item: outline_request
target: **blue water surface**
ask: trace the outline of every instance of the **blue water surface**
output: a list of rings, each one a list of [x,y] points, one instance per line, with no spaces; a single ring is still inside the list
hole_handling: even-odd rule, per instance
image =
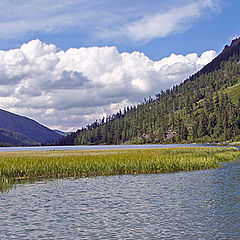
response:
[[[209,239],[228,240],[240,239],[240,159],[233,162],[227,163],[221,168],[208,170],[146,175],[129,175],[91,178],[57,180],[48,182],[40,182],[32,184],[19,185],[5,193],[0,193],[0,239],[106,239],[190,239]]]
[[[219,147],[221,146],[217,146],[208,144],[146,144],[144,145],[82,145],[62,146],[44,146],[24,147],[0,147],[0,152],[3,151],[40,151],[59,150],[104,150],[125,149],[151,149],[166,148],[187,147]]]

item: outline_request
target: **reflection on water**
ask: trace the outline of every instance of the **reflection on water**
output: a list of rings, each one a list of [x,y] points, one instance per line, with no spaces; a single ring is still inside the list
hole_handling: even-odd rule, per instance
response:
[[[6,193],[0,193],[0,239],[240,239],[240,160],[233,163],[228,163],[222,168],[210,170],[149,175],[131,175],[90,178],[74,180],[57,180],[46,183],[42,182],[35,184],[20,185]]]

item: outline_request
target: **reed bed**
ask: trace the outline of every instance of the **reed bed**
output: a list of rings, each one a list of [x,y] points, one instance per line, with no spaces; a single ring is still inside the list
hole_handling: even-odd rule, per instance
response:
[[[70,177],[78,178],[82,177],[105,176],[123,174],[142,174],[163,173],[180,171],[197,170],[215,168],[219,166],[221,162],[234,160],[240,157],[240,152],[234,148],[168,148],[164,149],[125,150],[102,150],[94,151],[90,150],[72,151],[52,151],[36,152],[32,151],[22,152],[0,152],[0,191],[4,191],[15,184],[28,181],[35,181],[41,179],[50,179]]]

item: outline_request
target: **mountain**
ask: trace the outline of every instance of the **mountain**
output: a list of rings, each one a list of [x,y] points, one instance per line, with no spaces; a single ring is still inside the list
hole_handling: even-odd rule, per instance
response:
[[[62,136],[66,136],[72,132],[65,132],[55,129],[53,131]]]
[[[240,141],[240,38],[233,40],[230,46],[226,45],[223,51],[212,61],[195,74],[191,76],[182,83],[171,88],[156,94],[154,98],[145,99],[145,102],[136,106],[128,107],[112,115],[95,122],[59,141],[59,144],[115,144],[138,143],[152,143],[209,142]]]
[[[62,136],[33,120],[29,118],[22,116],[0,109],[0,129],[2,129],[0,132],[0,142],[9,143],[15,145],[34,145],[42,143],[53,142],[57,141]]]
[[[15,132],[5,129],[0,129],[0,146],[29,146],[40,145],[40,143],[38,143],[32,140],[23,134]]]

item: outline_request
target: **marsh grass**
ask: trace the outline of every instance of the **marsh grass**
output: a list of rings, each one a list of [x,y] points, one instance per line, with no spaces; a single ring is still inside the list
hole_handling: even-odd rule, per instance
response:
[[[50,179],[70,177],[78,178],[82,177],[105,176],[121,174],[142,174],[161,173],[181,171],[196,170],[214,168],[218,167],[221,162],[230,161],[240,157],[240,152],[234,148],[168,148],[164,149],[125,150],[102,150],[92,151],[88,150],[70,151],[48,151],[0,152],[0,190],[4,191],[15,184],[28,181],[35,181],[41,179]]]

